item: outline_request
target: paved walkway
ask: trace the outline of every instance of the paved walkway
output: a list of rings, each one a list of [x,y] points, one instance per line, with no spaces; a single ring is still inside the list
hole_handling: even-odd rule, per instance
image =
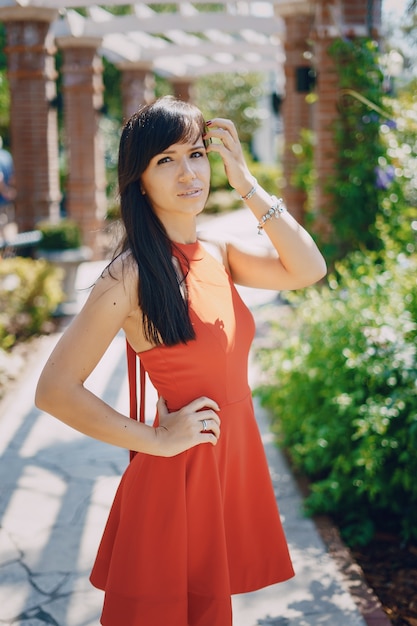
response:
[[[37,410],[33,403],[34,390],[41,369],[59,334],[36,341],[36,353],[29,358],[24,374],[0,405],[0,624],[30,626],[98,626],[103,594],[90,586],[88,577],[113,496],[128,459],[127,452],[87,438]],[[301,511],[302,500],[294,480],[281,454],[274,445],[265,412],[257,406],[257,415],[297,576],[290,581],[250,594],[234,597],[234,626],[366,626],[333,561],[328,554],[312,521],[304,517]],[[125,366],[124,339],[119,335],[87,383],[90,388],[120,410],[127,411],[127,387]],[[239,237],[256,231],[256,224],[251,216],[248,224],[245,212],[210,222],[209,228],[232,230]],[[254,311],[276,298],[275,294],[242,289],[242,295]],[[80,267],[78,287],[89,286],[101,268],[100,264],[89,263]],[[155,405],[155,393],[147,393],[151,415]],[[256,382],[256,370],[251,368],[251,381]],[[87,293],[80,292],[80,304]]]

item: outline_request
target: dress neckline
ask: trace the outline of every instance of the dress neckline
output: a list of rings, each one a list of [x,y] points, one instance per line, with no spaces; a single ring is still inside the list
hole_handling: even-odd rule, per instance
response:
[[[185,244],[177,242],[172,242],[174,247],[174,254],[175,252],[175,248],[179,249],[187,258],[189,261],[193,261],[200,260],[204,257],[204,248],[198,239],[194,242]]]

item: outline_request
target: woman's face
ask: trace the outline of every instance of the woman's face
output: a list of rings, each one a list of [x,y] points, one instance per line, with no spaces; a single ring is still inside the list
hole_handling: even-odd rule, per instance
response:
[[[210,181],[210,166],[201,135],[193,143],[174,143],[161,153],[154,156],[140,178],[141,191],[146,194],[157,216],[164,222],[164,217],[171,219],[176,216],[197,215],[203,210],[208,197]]]

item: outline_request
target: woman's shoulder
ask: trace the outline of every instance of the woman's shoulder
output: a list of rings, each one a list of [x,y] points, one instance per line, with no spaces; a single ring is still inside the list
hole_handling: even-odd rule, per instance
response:
[[[124,281],[133,279],[137,280],[138,276],[137,264],[134,259],[130,251],[126,251],[119,254],[109,261],[100,275],[99,279],[107,281]]]
[[[103,270],[94,284],[93,291],[97,296],[107,294],[120,292],[126,294],[130,299],[133,295],[133,301],[137,301],[138,277],[138,268],[130,252],[124,252],[111,260]]]
[[[228,269],[227,252],[227,238],[220,238],[209,231],[202,230],[198,232],[198,240],[209,253],[220,262]]]
[[[230,250],[235,248],[237,249],[242,248],[242,245],[237,238],[232,236],[228,233],[222,234],[215,233],[211,230],[202,230],[198,232],[198,240],[211,255],[224,265],[225,268],[230,272],[229,254]]]

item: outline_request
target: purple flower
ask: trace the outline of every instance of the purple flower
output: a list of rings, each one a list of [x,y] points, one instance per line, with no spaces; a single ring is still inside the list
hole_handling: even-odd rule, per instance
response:
[[[385,125],[389,127],[391,129],[395,129],[397,128],[397,124],[396,121],[392,119],[389,119],[385,121]]]
[[[385,190],[389,188],[395,177],[395,169],[392,165],[388,165],[383,168],[379,166],[375,167],[376,182],[376,186],[378,189]]]

